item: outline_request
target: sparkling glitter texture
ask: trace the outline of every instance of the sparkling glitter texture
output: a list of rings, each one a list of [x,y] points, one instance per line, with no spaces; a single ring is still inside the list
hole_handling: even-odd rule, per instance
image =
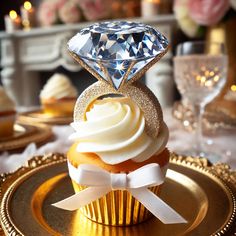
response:
[[[140,107],[143,112],[145,119],[145,128],[148,135],[154,138],[158,136],[161,127],[163,122],[163,115],[161,107],[155,95],[149,90],[147,86],[138,81],[135,82],[128,86],[123,86],[119,91],[115,90],[112,86],[107,86],[103,81],[98,81],[87,88],[83,92],[79,97],[76,103],[74,111],[74,120],[80,122],[86,120],[85,118],[86,112],[91,104],[99,97],[105,95],[116,94],[120,94],[124,96],[130,98]]]
[[[162,54],[167,50],[168,42],[166,38],[158,31],[147,25],[140,23],[120,21],[114,22],[104,22],[95,24],[83,29],[68,42],[69,51],[76,55],[92,70],[96,71],[99,76],[98,79],[102,79],[111,84],[115,89],[119,89],[121,85],[131,80],[141,71],[145,66],[153,61],[158,55]]]

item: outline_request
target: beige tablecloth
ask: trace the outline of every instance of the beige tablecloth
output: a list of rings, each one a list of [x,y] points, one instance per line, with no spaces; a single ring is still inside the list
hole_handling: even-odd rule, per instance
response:
[[[74,131],[70,126],[54,126],[53,131],[56,136],[56,140],[52,142],[46,144],[37,149],[35,144],[33,143],[27,146],[24,152],[16,154],[10,155],[6,152],[0,154],[0,173],[9,172],[13,171],[25,164],[27,160],[31,158],[35,155],[43,155],[47,153],[56,152],[66,153],[66,152],[72,143],[68,140],[68,136]],[[232,168],[236,168],[236,129],[228,129],[230,130],[218,131],[203,139],[209,144],[205,144],[209,150],[219,154],[220,160],[218,161],[228,163]],[[171,114],[171,109],[164,109],[164,118],[169,128],[170,132],[170,136],[168,144],[168,148],[172,151],[176,151],[177,153],[189,148],[192,148],[195,142],[193,138],[194,137],[193,133],[188,132],[183,129],[179,121],[174,119]]]

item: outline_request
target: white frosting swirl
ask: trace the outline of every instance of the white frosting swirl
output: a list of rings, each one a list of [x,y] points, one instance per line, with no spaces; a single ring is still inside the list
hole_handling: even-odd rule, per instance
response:
[[[128,98],[104,98],[106,99],[96,101],[91,110],[86,113],[86,121],[80,122],[74,122],[71,124],[76,132],[70,136],[70,139],[78,141],[77,151],[82,153],[93,152],[97,154],[105,163],[112,164],[116,164],[132,159],[137,162],[141,162],[150,158],[153,154],[161,152],[165,148],[168,138],[168,130],[165,124],[163,126],[158,137],[154,139],[148,136],[145,131],[145,120],[143,115],[138,106]]]
[[[63,74],[56,73],[49,79],[43,88],[40,94],[40,98],[44,99],[53,98],[58,99],[72,97],[72,98],[77,97],[78,94],[76,89],[71,83],[69,78]]]
[[[0,86],[0,112],[13,111],[15,111],[15,105],[14,103],[9,97],[2,86]]]

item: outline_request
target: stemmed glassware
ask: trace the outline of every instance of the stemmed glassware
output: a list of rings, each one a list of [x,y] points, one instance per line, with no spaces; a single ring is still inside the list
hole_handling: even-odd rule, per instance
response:
[[[226,83],[227,69],[228,62],[224,45],[220,43],[194,42],[186,42],[179,45],[178,44],[176,56],[174,59],[174,71],[176,84],[179,91],[182,96],[188,103],[192,105],[196,119],[197,125],[195,135],[196,133],[195,142],[195,149],[186,151],[185,149],[184,154],[190,154],[194,156],[202,156],[210,158],[211,154],[204,150],[202,132],[202,118],[205,106],[218,95]]]

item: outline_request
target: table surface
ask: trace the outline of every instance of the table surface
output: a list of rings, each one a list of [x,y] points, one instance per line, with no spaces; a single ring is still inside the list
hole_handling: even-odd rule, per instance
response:
[[[31,144],[27,146],[24,152],[10,155],[6,152],[0,154],[0,173],[10,172],[15,170],[26,163],[26,161],[35,155],[42,155],[53,152],[57,152],[66,153],[68,149],[72,143],[68,140],[68,136],[73,133],[73,129],[68,125],[66,126],[53,126],[52,128],[56,138],[53,142],[48,143],[44,145],[39,148],[37,148],[35,144]],[[217,153],[219,158],[217,161],[223,162],[229,164],[233,170],[236,168],[236,147],[235,143],[236,139],[236,127],[231,129],[223,130],[216,130],[213,132],[208,132],[208,135],[203,138],[203,142],[205,143],[205,148],[211,152]],[[170,151],[174,151],[178,153],[183,153],[184,150],[193,148],[195,142],[194,139],[194,133],[188,131],[184,129],[180,122],[174,118],[171,113],[171,109],[164,109],[164,119],[166,123],[169,128],[170,134],[169,140],[167,146]],[[216,160],[209,159],[213,162],[216,162]]]

